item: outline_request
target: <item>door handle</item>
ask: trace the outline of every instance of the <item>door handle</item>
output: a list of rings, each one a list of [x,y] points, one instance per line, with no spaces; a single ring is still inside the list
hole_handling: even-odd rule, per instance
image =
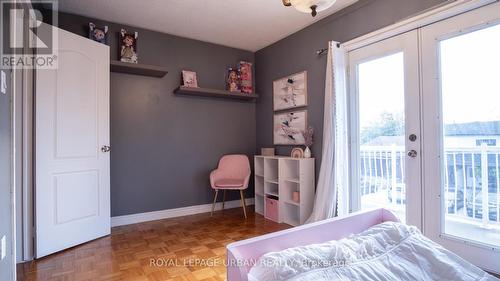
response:
[[[416,150],[411,150],[409,151],[408,151],[407,155],[412,158],[416,158],[418,154]]]
[[[111,151],[110,150],[110,146],[105,145],[101,147],[101,151],[104,153]]]

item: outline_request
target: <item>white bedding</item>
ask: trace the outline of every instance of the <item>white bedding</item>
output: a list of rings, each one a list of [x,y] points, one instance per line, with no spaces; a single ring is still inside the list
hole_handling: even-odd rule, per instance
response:
[[[351,280],[444,280],[456,281],[463,280],[500,280],[490,275],[434,242],[423,236],[417,228],[394,222],[386,222],[373,227],[363,232],[338,241],[332,241],[325,243],[292,248],[263,255],[249,273],[249,281],[294,280],[292,281]]]

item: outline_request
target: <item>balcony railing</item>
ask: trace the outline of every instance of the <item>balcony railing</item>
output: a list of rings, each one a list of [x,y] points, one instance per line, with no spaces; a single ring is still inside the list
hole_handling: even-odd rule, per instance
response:
[[[485,226],[500,225],[500,147],[494,147],[483,144],[483,146],[462,148],[445,148],[443,181],[444,185],[444,208],[448,215],[461,219],[473,220]],[[403,208],[406,196],[405,175],[405,164],[406,152],[403,146],[394,146],[361,146],[360,153],[360,172],[361,178],[360,187],[362,196],[373,196],[377,195],[396,208]]]

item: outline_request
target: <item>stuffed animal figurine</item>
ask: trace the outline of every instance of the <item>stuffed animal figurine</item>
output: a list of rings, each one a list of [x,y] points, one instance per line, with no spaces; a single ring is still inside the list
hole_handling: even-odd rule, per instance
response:
[[[107,38],[108,26],[104,26],[103,28],[99,28],[93,23],[89,23],[89,39],[91,39],[100,43],[107,44]]]

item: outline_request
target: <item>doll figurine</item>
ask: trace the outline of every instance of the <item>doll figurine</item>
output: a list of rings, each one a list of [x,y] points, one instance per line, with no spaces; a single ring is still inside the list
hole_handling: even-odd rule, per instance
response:
[[[136,63],[138,62],[137,51],[137,41],[138,33],[136,32],[133,34],[126,33],[126,30],[122,29],[121,30],[120,37],[121,41],[120,54],[120,60],[124,62]]]
[[[228,72],[227,89],[229,91],[234,92],[238,92],[240,91],[239,82],[239,78],[238,71],[232,68],[229,68]]]

